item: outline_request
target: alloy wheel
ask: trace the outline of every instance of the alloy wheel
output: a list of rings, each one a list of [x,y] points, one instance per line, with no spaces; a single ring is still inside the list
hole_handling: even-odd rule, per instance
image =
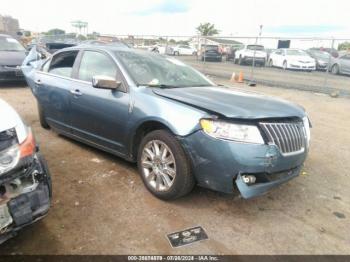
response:
[[[174,183],[176,174],[176,165],[174,156],[172,152],[168,146],[163,142],[159,140],[152,140],[147,143],[143,149],[141,159],[142,171],[146,181],[151,187],[157,191],[167,191],[171,188]]]

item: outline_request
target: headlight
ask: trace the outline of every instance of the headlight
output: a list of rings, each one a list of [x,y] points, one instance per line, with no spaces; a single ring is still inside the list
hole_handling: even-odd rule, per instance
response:
[[[1,175],[9,171],[15,167],[18,163],[20,158],[20,150],[18,145],[15,145],[7,149],[0,152],[0,175]]]
[[[264,144],[264,141],[260,133],[259,129],[255,126],[251,125],[235,124],[223,121],[217,120],[206,119],[202,119],[200,122],[202,128],[204,132],[213,137],[219,139],[229,140],[246,143]]]
[[[310,127],[310,122],[308,117],[307,116],[303,118],[303,122],[305,129],[307,141],[307,145],[309,148],[311,136]]]
[[[16,144],[12,146],[7,148],[0,152],[0,176],[5,173],[9,172],[12,169],[16,167],[20,160],[21,159],[32,156],[35,152],[36,148],[36,144],[32,133],[30,129],[29,128],[26,139],[20,144]]]

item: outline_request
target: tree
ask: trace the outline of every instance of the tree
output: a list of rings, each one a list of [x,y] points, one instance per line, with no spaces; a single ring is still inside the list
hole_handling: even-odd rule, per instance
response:
[[[49,35],[64,35],[65,33],[65,31],[61,29],[56,28],[54,29],[49,30],[46,34]]]
[[[344,43],[340,43],[338,47],[338,49],[339,51],[344,50],[349,50],[350,48],[350,42],[342,42]]]
[[[217,29],[216,29],[214,24],[208,23],[202,23],[195,29],[201,34],[199,35],[206,36],[212,36],[214,35],[219,34],[220,31]]]

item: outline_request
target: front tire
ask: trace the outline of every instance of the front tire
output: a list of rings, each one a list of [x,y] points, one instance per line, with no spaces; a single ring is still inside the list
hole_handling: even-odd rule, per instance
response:
[[[239,56],[238,64],[241,65],[243,65],[243,61],[242,56]]]
[[[331,71],[332,74],[337,75],[339,74],[339,66],[336,64],[332,66]]]
[[[138,154],[138,166],[139,172],[146,187],[152,194],[161,199],[166,200],[172,200],[184,196],[194,189],[195,181],[191,171],[190,163],[181,145],[171,133],[165,130],[156,130],[146,135],[142,140]]]
[[[50,127],[47,122],[46,120],[44,111],[40,104],[38,103],[37,105],[38,107],[39,121],[42,128],[46,129],[50,129]]]
[[[268,65],[269,67],[273,67],[273,61],[274,60],[270,59]]]
[[[283,64],[283,70],[287,70],[288,68],[288,66],[287,61],[284,61]]]

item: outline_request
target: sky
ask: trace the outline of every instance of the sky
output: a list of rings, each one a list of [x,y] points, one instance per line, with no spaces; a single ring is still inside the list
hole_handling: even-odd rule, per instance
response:
[[[207,22],[213,23],[220,31],[220,35],[231,36],[253,36],[258,34],[259,26],[263,25],[263,36],[305,36],[350,38],[350,0],[295,0],[291,1],[279,0],[193,0],[67,0],[1,0],[0,14],[13,16],[19,20],[21,28],[28,30],[41,32],[54,28],[60,28],[69,32],[73,32],[70,22],[76,20],[82,20],[89,23],[89,33],[94,31],[104,34],[127,35],[180,35],[187,36],[197,34],[195,29],[200,23]]]

